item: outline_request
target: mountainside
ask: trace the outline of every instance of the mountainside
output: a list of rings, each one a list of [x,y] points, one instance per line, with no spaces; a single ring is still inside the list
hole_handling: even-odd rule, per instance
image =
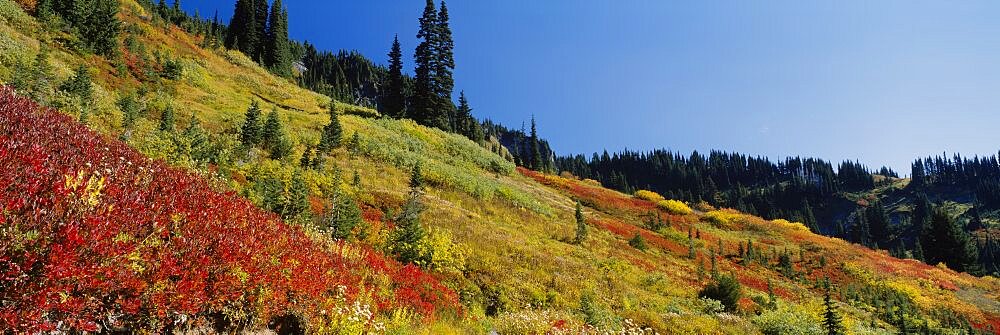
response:
[[[318,333],[535,334],[603,333],[728,334],[826,334],[829,326],[855,334],[1000,332],[1000,279],[977,277],[811,233],[802,223],[764,219],[732,210],[666,199],[649,190],[627,194],[601,187],[597,181],[537,172],[515,165],[511,154],[497,148],[499,140],[479,142],[404,119],[381,118],[375,110],[332,101],[267,71],[236,50],[202,47],[205,36],[189,34],[130,0],[121,2],[121,56],[102,57],[74,47],[74,35],[55,22],[41,23],[11,0],[0,0],[0,79],[12,87],[0,91],[0,261],[0,327],[12,332],[122,330],[160,334],[171,330],[262,331]],[[84,100],[75,88],[81,64],[92,77],[92,96]],[[55,109],[37,108],[28,98]]]

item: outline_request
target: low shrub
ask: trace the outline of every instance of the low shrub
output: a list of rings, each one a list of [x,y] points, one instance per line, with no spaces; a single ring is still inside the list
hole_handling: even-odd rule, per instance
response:
[[[672,214],[679,215],[685,215],[692,214],[693,210],[683,202],[670,199],[672,200],[664,200],[657,202],[657,206],[663,209]]]

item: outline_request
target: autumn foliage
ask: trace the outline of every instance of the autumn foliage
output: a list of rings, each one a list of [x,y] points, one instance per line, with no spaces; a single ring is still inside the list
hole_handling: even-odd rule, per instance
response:
[[[197,175],[151,161],[119,141],[104,138],[60,113],[42,108],[0,86],[0,328],[22,333],[57,330],[94,331],[112,329],[149,329],[156,333],[185,322],[225,321],[233,325],[260,326],[278,315],[297,314],[308,320],[324,312],[339,287],[346,287],[348,298],[373,302],[378,313],[399,307],[431,317],[441,309],[458,309],[456,294],[413,265],[405,266],[364,248],[312,239],[303,229],[286,224],[237,195],[216,189]]]

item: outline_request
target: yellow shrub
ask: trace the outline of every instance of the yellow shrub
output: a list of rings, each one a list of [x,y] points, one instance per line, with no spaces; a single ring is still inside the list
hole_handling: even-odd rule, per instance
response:
[[[787,220],[783,219],[775,219],[777,220],[772,220],[772,222],[779,226],[792,228],[792,229],[796,230],[805,231],[809,231],[809,229],[799,222],[791,222]]]
[[[706,213],[702,219],[704,221],[709,222],[717,226],[728,226],[734,221],[740,218],[741,214],[721,210],[717,210]]]
[[[689,207],[683,202],[670,199],[672,200],[667,200],[659,201],[657,204],[659,207],[673,214],[682,215],[687,215],[693,213],[690,207]]]
[[[658,193],[646,190],[640,190],[634,193],[637,198],[654,202],[660,202],[666,199]]]

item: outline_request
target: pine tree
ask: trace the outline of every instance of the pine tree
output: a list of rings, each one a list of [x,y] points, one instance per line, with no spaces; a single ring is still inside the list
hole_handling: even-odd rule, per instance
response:
[[[136,120],[139,116],[140,110],[139,112],[140,107],[136,97],[132,94],[126,94],[119,98],[117,104],[123,115],[123,120],[122,124],[124,129],[131,129],[134,125]]]
[[[183,132],[183,136],[187,139],[190,144],[190,149],[189,154],[192,160],[196,162],[207,162],[214,158],[213,148],[207,133],[201,126],[200,121],[193,115],[188,125]]]
[[[458,116],[460,129],[455,130],[457,131],[476,143],[483,143],[485,136],[481,124],[472,115],[472,109],[463,91],[461,91],[459,99]]]
[[[53,84],[55,79],[52,66],[49,62],[48,57],[48,49],[43,46],[36,56],[31,68],[29,97],[41,105],[48,105],[53,94]]]
[[[382,114],[394,118],[402,118],[406,116],[405,107],[405,89],[404,84],[402,56],[401,46],[398,40],[398,34],[394,39],[390,52],[388,53],[389,61],[389,66],[388,81],[383,103],[381,104],[382,110]]]
[[[275,0],[271,8],[270,21],[268,28],[268,41],[266,50],[267,58],[266,64],[273,73],[283,77],[287,77],[291,75],[291,65],[290,44],[288,36],[288,32],[287,11],[283,8],[281,0]]]
[[[163,112],[160,121],[158,129],[161,131],[169,132],[173,132],[175,128],[175,114],[174,110],[172,106],[167,106]]]
[[[453,71],[455,67],[454,54],[453,56],[454,43],[450,27],[448,10],[445,1],[441,1],[437,17],[436,28],[437,32],[435,41],[437,44],[435,49],[436,53],[436,57],[434,75],[435,93],[437,97],[437,101],[439,117],[446,117],[449,123],[447,130],[454,131],[456,124],[456,114],[455,107],[452,101],[452,95],[454,87]]]
[[[644,239],[643,238],[639,232],[636,232],[636,233],[628,242],[630,246],[639,250],[644,251],[646,250],[647,246]],[[714,261],[713,259],[713,263],[714,265]]]
[[[356,191],[360,191],[362,186],[362,181],[360,175],[356,169],[353,173],[352,182],[352,186]]]
[[[295,219],[305,212],[308,208],[309,203],[308,202],[309,190],[304,178],[299,170],[296,170],[293,175],[289,189],[289,193],[286,199],[286,203],[283,207],[282,215],[286,220],[291,219]]]
[[[532,170],[541,171],[543,168],[542,158],[541,153],[539,147],[539,140],[537,134],[537,129],[535,119],[532,114],[531,123],[530,147],[531,153],[531,162],[530,167]]]
[[[576,204],[575,215],[576,223],[577,227],[576,230],[575,243],[578,244],[582,243],[586,239],[587,233],[587,226],[585,218],[582,209],[582,205],[578,200]]]
[[[437,25],[438,15],[433,0],[426,0],[425,8],[422,16],[419,20],[420,26],[417,36],[421,41],[416,48],[414,55],[415,72],[413,94],[410,113],[410,117],[418,123],[433,127],[444,128],[445,125],[437,115],[438,109],[437,103],[435,75],[437,56]]]
[[[842,320],[837,310],[836,306],[831,297],[830,286],[828,281],[824,284],[825,288],[824,303],[825,309],[823,317],[823,323],[828,335],[841,335],[845,333],[843,327]]]
[[[118,45],[118,36],[121,29],[121,23],[118,18],[119,4],[118,0],[95,0],[88,2],[87,8],[79,19],[81,21],[74,24],[78,29],[78,33],[88,48],[97,54],[108,57],[112,56],[117,51]],[[76,1],[81,4],[85,1]]]
[[[300,167],[305,168],[309,168],[311,165],[311,154],[312,150],[313,150],[311,146],[307,146],[302,155],[300,159]]]
[[[330,213],[326,220],[328,228],[331,232],[331,236],[335,239],[347,239],[351,234],[354,228],[358,226],[361,222],[361,212],[356,201],[349,196],[339,193],[334,195],[333,204],[333,208],[329,211]]]
[[[268,9],[269,11],[267,0],[254,0],[254,10],[255,34],[257,37],[257,43],[249,56],[250,56],[259,63],[263,63],[265,59],[267,51],[268,21],[269,16]]]
[[[330,121],[322,130],[321,139],[317,149],[321,153],[327,153],[334,148],[338,147],[340,144],[342,136],[342,128],[337,114],[335,110],[335,102],[331,101],[329,109]]]
[[[738,306],[738,302],[742,294],[742,287],[735,277],[731,275],[718,275],[714,281],[702,289],[698,295],[699,297],[712,299],[722,303],[726,311],[733,312],[737,310]]]
[[[427,260],[425,255],[420,251],[420,244],[426,234],[422,226],[420,217],[424,209],[420,191],[413,191],[404,205],[399,215],[395,218],[396,228],[392,235],[392,243],[390,246],[391,251],[395,254],[398,260],[404,263],[415,263],[419,265],[425,265]]]
[[[81,104],[88,104],[91,102],[93,93],[92,82],[91,76],[89,72],[89,68],[81,64],[74,72],[74,74],[67,81],[60,85],[60,89],[75,96],[80,100]]]
[[[261,111],[257,102],[253,100],[246,113],[245,121],[241,128],[240,140],[243,145],[248,148],[254,147],[260,142],[262,129],[261,120]]]
[[[274,108],[267,116],[261,132],[261,141],[265,149],[272,150],[278,147],[280,144],[281,137],[283,133],[283,128],[276,110]]]
[[[255,0],[241,0],[237,0],[232,18],[229,25],[228,34],[226,35],[225,46],[230,49],[235,49],[240,51],[249,57],[254,58],[256,49],[260,42],[259,30],[257,20]],[[256,0],[259,2],[264,0]]]
[[[969,272],[975,274],[979,272],[978,253],[969,236],[943,208],[936,208],[932,214],[929,232],[930,239],[923,245],[925,256],[931,264],[942,262],[954,270],[961,272]]]
[[[423,178],[421,168],[421,164],[417,163],[412,169],[409,183],[409,187],[416,192],[420,192],[423,187]]]

